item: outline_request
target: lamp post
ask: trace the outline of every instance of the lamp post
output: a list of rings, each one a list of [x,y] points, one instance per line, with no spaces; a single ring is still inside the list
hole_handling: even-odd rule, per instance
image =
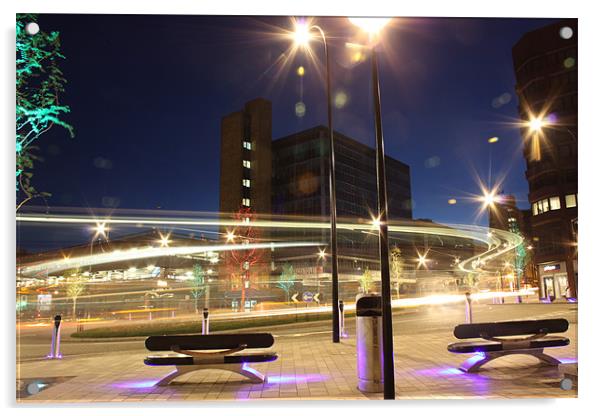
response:
[[[307,47],[311,38],[311,32],[315,30],[319,33],[324,46],[324,51],[326,63],[326,79],[327,105],[330,153],[329,168],[330,206],[330,213],[331,231],[330,240],[332,263],[332,339],[334,343],[340,343],[339,316],[339,312],[338,305],[339,301],[338,282],[338,256],[337,252],[336,213],[336,197],[335,164],[334,139],[332,111],[331,86],[330,75],[330,59],[328,49],[328,45],[325,34],[321,27],[317,25],[308,26],[298,22],[296,25],[294,38],[297,45]]]
[[[376,152],[378,210],[379,239],[381,280],[383,336],[383,361],[384,399],[391,400],[395,399],[394,357],[393,344],[391,302],[389,261],[388,236],[388,215],[386,186],[384,140],[382,126],[380,92],[377,57],[375,44],[371,44],[372,87],[374,111]],[[370,38],[375,37],[382,28],[389,22],[391,18],[348,18],[352,23],[370,34]]]

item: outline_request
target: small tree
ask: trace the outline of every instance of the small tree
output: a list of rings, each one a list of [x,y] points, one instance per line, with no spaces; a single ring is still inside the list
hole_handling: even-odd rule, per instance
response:
[[[399,288],[401,279],[402,279],[404,267],[404,262],[400,248],[396,246],[390,251],[390,261],[391,273],[396,283],[397,298],[399,298]]]
[[[192,274],[193,272],[193,278],[190,282],[191,290],[191,295],[194,300],[195,308],[195,313],[199,313],[198,306],[198,302],[200,297],[205,293],[206,289],[206,284],[205,273],[200,264],[194,264]]]
[[[368,268],[366,268],[363,274],[360,276],[359,283],[363,293],[369,293],[369,291],[371,287],[373,282],[373,278],[372,273]]]
[[[76,315],[77,301],[78,297],[84,292],[85,288],[85,282],[84,278],[80,275],[78,270],[72,270],[64,273],[67,279],[67,297],[71,298],[73,303],[73,307],[72,314],[74,319],[76,319]]]
[[[287,304],[289,301],[289,296],[290,290],[294,285],[296,279],[296,275],[294,272],[293,266],[289,264],[285,264],[282,269],[282,272],[279,277],[278,281],[276,285],[280,288],[285,291]]]

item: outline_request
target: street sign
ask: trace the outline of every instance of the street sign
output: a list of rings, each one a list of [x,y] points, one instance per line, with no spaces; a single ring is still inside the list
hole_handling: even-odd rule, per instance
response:
[[[295,303],[299,303],[299,299],[298,301],[297,296],[300,294],[296,293],[291,297],[291,300]]]
[[[314,301],[314,294],[311,292],[304,292],[302,297],[303,301],[308,303]]]
[[[318,304],[320,301],[319,296],[321,295],[320,293],[316,293],[313,297],[313,301],[317,302]]]

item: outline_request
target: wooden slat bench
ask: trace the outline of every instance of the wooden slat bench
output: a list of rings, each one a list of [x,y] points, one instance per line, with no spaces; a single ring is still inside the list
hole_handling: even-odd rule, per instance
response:
[[[200,335],[152,336],[146,339],[145,346],[150,351],[171,351],[177,354],[157,355],[152,355],[145,358],[144,363],[151,366],[176,366],[175,370],[156,384],[161,386],[166,385],[179,376],[190,372],[205,369],[218,369],[235,372],[247,377],[254,383],[261,383],[267,380],[265,376],[247,364],[254,363],[275,361],[279,356],[273,352],[246,352],[250,349],[260,349],[270,348],[274,342],[273,335],[266,333],[254,333],[252,334],[220,334]]]
[[[547,319],[543,320],[511,321],[488,323],[464,324],[456,326],[454,330],[454,336],[459,339],[481,338],[481,340],[452,343],[448,345],[448,351],[455,353],[476,353],[476,355],[468,359],[461,364],[460,369],[469,373],[477,372],[483,365],[497,358],[512,354],[524,354],[531,355],[537,358],[543,363],[549,365],[558,365],[562,363],[555,358],[543,352],[544,348],[567,346],[571,342],[568,338],[557,336],[548,336],[548,334],[565,332],[568,328],[568,321],[564,319]]]

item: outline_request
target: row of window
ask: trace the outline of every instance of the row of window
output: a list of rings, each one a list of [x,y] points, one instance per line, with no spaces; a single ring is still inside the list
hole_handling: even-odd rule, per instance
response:
[[[546,198],[538,201],[532,204],[532,212],[534,216],[544,213],[548,211],[557,210],[561,209],[560,197],[554,196],[555,197]],[[565,196],[565,202],[566,208],[571,208],[577,206],[577,194],[570,194]]]

